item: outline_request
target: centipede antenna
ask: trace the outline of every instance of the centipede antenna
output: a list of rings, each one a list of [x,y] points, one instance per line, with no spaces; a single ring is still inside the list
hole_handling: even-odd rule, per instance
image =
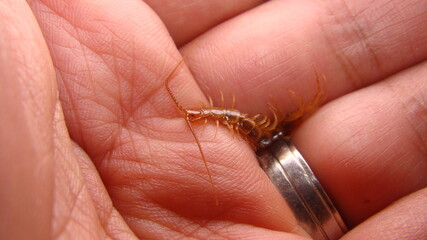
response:
[[[174,68],[168,75],[165,81],[165,87],[169,94],[179,110],[182,111],[183,108],[179,103],[176,97],[171,90],[169,86],[169,83],[173,78],[177,72],[178,70],[182,65],[184,63],[188,53],[196,46],[197,42],[197,40],[190,44],[189,48],[178,63]]]
[[[183,57],[174,68],[168,75],[165,81],[165,87],[169,94],[179,110],[182,110],[182,107],[177,100],[177,99],[171,90],[169,86],[169,83],[170,81],[176,73],[179,68],[184,62],[184,57]]]
[[[187,116],[185,118],[187,125],[189,128],[195,140],[201,155],[207,173],[211,184],[214,195],[215,203],[217,207],[218,205],[218,201],[217,190],[213,182],[212,176],[209,169],[207,165],[207,161],[206,160],[200,143],[192,125]]]
[[[174,68],[168,75],[165,81],[165,87],[170,96],[179,110],[184,113],[185,117],[185,120],[188,127],[195,140],[202,158],[202,159],[210,181],[214,195],[215,203],[217,207],[218,205],[218,201],[217,190],[215,186],[209,169],[207,165],[206,159],[200,143],[199,140],[189,119],[185,108],[181,105],[179,103],[176,97],[173,93],[169,86],[169,83],[173,77],[174,77],[178,70],[184,62],[185,58],[186,58],[187,54],[184,54],[182,58]],[[189,47],[188,52],[195,46],[197,42],[193,42]]]

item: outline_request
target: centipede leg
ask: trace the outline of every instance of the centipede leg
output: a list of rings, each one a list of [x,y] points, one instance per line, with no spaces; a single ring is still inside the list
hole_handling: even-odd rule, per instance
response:
[[[205,119],[204,122],[203,127],[201,133],[202,135],[204,133],[206,126],[206,125],[208,121],[208,119]]]
[[[209,96],[208,97],[209,102],[210,106],[210,107],[214,107],[212,98]]]
[[[226,127],[227,125],[227,128],[231,131],[233,139],[234,139],[234,129],[233,125],[230,124],[226,121],[224,121],[223,123]]]
[[[314,70],[316,75],[316,79],[317,89],[316,94],[308,105],[306,105],[304,99],[291,90],[287,90],[292,94],[292,96],[300,101],[300,105],[299,109],[287,116],[283,121],[284,123],[293,122],[303,117],[307,114],[311,112],[316,108],[326,99],[326,95],[322,87],[322,85],[319,77],[317,72]],[[323,74],[323,78],[325,82],[327,81],[325,76]]]
[[[239,125],[235,125],[235,129],[238,134],[239,132]]]
[[[276,114],[279,120],[280,119],[284,119],[285,113],[284,113],[282,104],[278,101],[276,97],[275,97],[270,94],[269,96],[273,103],[274,104],[268,103],[268,106],[273,108],[274,109]]]
[[[258,114],[254,116],[250,119],[254,121],[261,116],[260,115],[260,114]]]
[[[220,89],[221,101],[221,108],[224,108],[224,95],[222,91]]]
[[[326,100],[327,95],[326,95],[321,83],[320,79],[316,70],[314,70],[314,71],[316,75],[316,81],[317,89],[316,94],[312,100],[308,105],[305,110],[305,112],[310,112],[316,108],[325,100]],[[323,80],[326,82],[327,80],[325,76],[326,75],[322,75]]]
[[[260,127],[264,129],[266,129],[270,124],[270,119],[267,117],[266,116],[266,121],[262,124],[260,124]]]
[[[261,121],[256,124],[261,125],[262,125],[266,122],[268,117],[266,116],[264,116],[264,117]]]
[[[271,126],[269,126],[264,130],[271,131],[273,130],[277,127],[278,123],[278,118],[275,111],[274,107],[270,106],[269,105],[269,110],[272,112],[274,120],[272,124],[269,125]]]
[[[292,90],[288,90],[294,98],[298,100],[300,104],[299,103],[299,108],[295,111],[289,114],[283,121],[284,122],[291,122],[296,120],[297,119],[301,118],[304,114],[306,108],[304,99],[293,91]]]

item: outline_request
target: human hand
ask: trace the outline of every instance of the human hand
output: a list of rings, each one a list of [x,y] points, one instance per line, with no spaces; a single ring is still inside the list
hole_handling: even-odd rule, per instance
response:
[[[174,238],[301,239],[303,234],[283,200],[257,163],[255,155],[248,145],[220,126],[215,138],[216,127],[209,123],[202,134],[203,125],[195,126],[218,194],[219,206],[215,205],[214,195],[198,149],[180,114],[164,88],[164,79],[182,57],[173,42],[181,46],[198,39],[189,54],[187,63],[193,75],[184,67],[170,84],[183,106],[198,105],[200,100],[206,101],[203,92],[219,102],[219,90],[223,91],[229,104],[231,93],[236,94],[236,108],[247,113],[266,113],[270,95],[279,100],[287,113],[299,107],[286,90],[291,89],[309,100],[315,93],[313,68],[327,76],[327,103],[295,130],[292,139],[332,199],[351,230],[345,237],[349,239],[382,238],[398,238],[421,239],[425,236],[427,168],[426,73],[427,40],[426,1],[374,1],[332,2],[270,1],[258,6],[261,1],[242,1],[233,5],[229,2],[195,1],[186,5],[175,5],[178,1],[118,1],[72,1],[30,0],[26,2],[13,0],[0,3],[1,28],[0,43],[0,71],[2,75],[0,92],[1,230],[1,238],[117,238],[170,239]]]

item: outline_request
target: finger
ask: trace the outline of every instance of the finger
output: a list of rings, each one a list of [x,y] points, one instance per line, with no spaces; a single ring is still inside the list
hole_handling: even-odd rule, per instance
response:
[[[110,203],[106,202],[98,210],[108,212],[108,216],[96,213],[92,200],[100,197],[102,191],[98,188],[98,195],[89,195],[71,149],[70,141],[63,120],[61,108],[59,103],[54,71],[47,47],[35,18],[25,1],[2,1],[0,4],[1,28],[0,45],[1,50],[0,59],[1,86],[0,91],[0,189],[1,193],[0,204],[1,211],[0,222],[0,239],[40,239],[63,238],[102,239],[107,235],[117,237],[125,235],[127,228]],[[104,225],[99,222],[108,223]]]
[[[138,239],[124,220],[120,213],[113,205],[113,203],[95,167],[87,155],[77,144],[73,144],[71,150],[69,144],[60,146],[60,148],[69,150],[66,153],[73,156],[73,162],[70,161],[66,162],[69,168],[56,170],[62,174],[58,178],[55,183],[61,186],[61,194],[57,194],[57,201],[62,201],[61,210],[56,212],[61,214],[64,218],[81,219],[74,223],[70,223],[65,227],[59,226],[61,236],[66,238],[91,239],[104,239],[108,236],[114,239]],[[71,177],[73,184],[70,184],[70,176],[66,175],[72,173]],[[74,211],[71,209],[79,209],[79,211]],[[62,204],[71,202],[73,204]],[[64,221],[57,221],[60,223]]]
[[[236,108],[244,112],[257,113],[267,113],[268,93],[277,98],[287,111],[296,109],[298,105],[286,91],[290,89],[309,100],[315,93],[315,78],[312,67],[320,73],[324,73],[328,81],[326,89],[330,100],[359,88],[379,81],[389,75],[419,62],[427,57],[427,42],[426,31],[427,1],[373,1],[364,0],[347,2],[343,1],[270,1],[224,23],[203,35],[197,45],[197,49],[189,57],[189,65],[204,92],[212,96],[217,104],[219,97],[216,89],[223,89],[226,97],[235,92],[238,102]]]
[[[333,197],[345,219],[350,226],[354,226],[387,206],[396,200],[410,193],[427,186],[427,144],[427,107],[426,103],[427,89],[427,61],[391,77],[381,82],[338,99],[323,107],[296,130],[293,139],[303,156],[307,158],[316,175]]]
[[[427,228],[425,227],[427,223],[427,189],[423,189],[399,200],[377,214],[373,216],[355,228],[342,238],[343,240],[360,239],[379,239],[377,240],[386,239],[405,239],[409,240],[426,239],[427,233]]]
[[[229,1],[218,0],[212,1],[198,1],[194,0],[190,1],[180,1],[180,2],[164,0],[150,0],[145,1],[160,17],[168,29],[177,46],[181,46],[197,36],[218,24],[260,4],[266,0]]]
[[[0,239],[21,239],[30,238],[47,239],[51,237],[51,226],[53,199],[54,159],[52,155],[54,148],[52,140],[53,134],[52,126],[48,126],[53,122],[53,111],[55,104],[55,88],[53,71],[46,46],[31,11],[24,1],[0,1],[0,32],[0,75],[0,208]]]

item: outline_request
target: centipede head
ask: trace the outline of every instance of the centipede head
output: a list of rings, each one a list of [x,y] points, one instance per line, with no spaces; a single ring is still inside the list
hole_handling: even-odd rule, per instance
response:
[[[195,121],[202,119],[204,115],[203,111],[200,109],[194,109],[188,108],[184,110],[185,112],[185,114],[188,120],[192,122]]]

